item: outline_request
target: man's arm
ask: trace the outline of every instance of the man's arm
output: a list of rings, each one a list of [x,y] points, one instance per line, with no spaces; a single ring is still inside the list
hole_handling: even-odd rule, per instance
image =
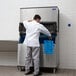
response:
[[[27,21],[23,21],[23,23],[26,30],[27,26],[28,21],[26,20]]]
[[[41,33],[45,34],[46,35],[51,37],[51,35],[47,28],[45,27],[41,24],[40,27]]]
[[[25,20],[24,22],[23,20],[24,27],[27,28],[27,24],[28,22],[32,22],[34,20]]]

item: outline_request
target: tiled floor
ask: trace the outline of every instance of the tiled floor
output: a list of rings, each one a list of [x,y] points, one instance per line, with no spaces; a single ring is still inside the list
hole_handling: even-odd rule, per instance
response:
[[[24,73],[25,72],[22,72],[18,71],[16,67],[0,67],[0,76],[25,76]],[[44,73],[40,76],[76,76],[76,70],[57,70],[59,71],[55,74],[48,73]],[[34,76],[32,75],[27,75],[30,76]]]

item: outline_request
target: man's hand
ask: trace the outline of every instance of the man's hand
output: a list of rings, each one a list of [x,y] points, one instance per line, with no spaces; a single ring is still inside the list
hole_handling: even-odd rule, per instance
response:
[[[54,33],[54,31],[51,31],[51,33]]]
[[[50,39],[48,40],[52,40],[52,37],[51,36],[47,37]]]
[[[34,21],[32,20],[28,20],[28,22]]]

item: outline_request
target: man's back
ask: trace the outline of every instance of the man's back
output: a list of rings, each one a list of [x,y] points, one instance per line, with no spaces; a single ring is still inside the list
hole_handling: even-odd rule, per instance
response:
[[[35,21],[27,22],[29,21],[25,21],[23,22],[26,29],[26,37],[24,43],[28,46],[32,46],[39,47],[40,46],[39,41],[40,32],[44,33],[48,35],[48,33],[46,32],[48,32],[46,28],[42,25],[34,20]],[[49,36],[50,36],[50,35],[49,34]]]

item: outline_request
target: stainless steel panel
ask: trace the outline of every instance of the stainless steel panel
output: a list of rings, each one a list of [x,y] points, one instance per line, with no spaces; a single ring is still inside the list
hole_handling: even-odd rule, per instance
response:
[[[39,8],[25,9],[20,9],[20,17],[21,17],[20,21],[23,22],[21,21],[32,19],[35,14],[39,14],[42,18],[42,21],[47,21],[51,22],[49,21],[54,22],[58,20],[58,8],[48,8],[44,7],[46,8]]]
[[[40,54],[41,64],[40,62],[42,68],[43,67],[57,67],[56,56],[56,46],[55,44],[54,50],[54,54],[50,55],[44,54],[43,51],[43,44],[41,44],[41,56]]]

